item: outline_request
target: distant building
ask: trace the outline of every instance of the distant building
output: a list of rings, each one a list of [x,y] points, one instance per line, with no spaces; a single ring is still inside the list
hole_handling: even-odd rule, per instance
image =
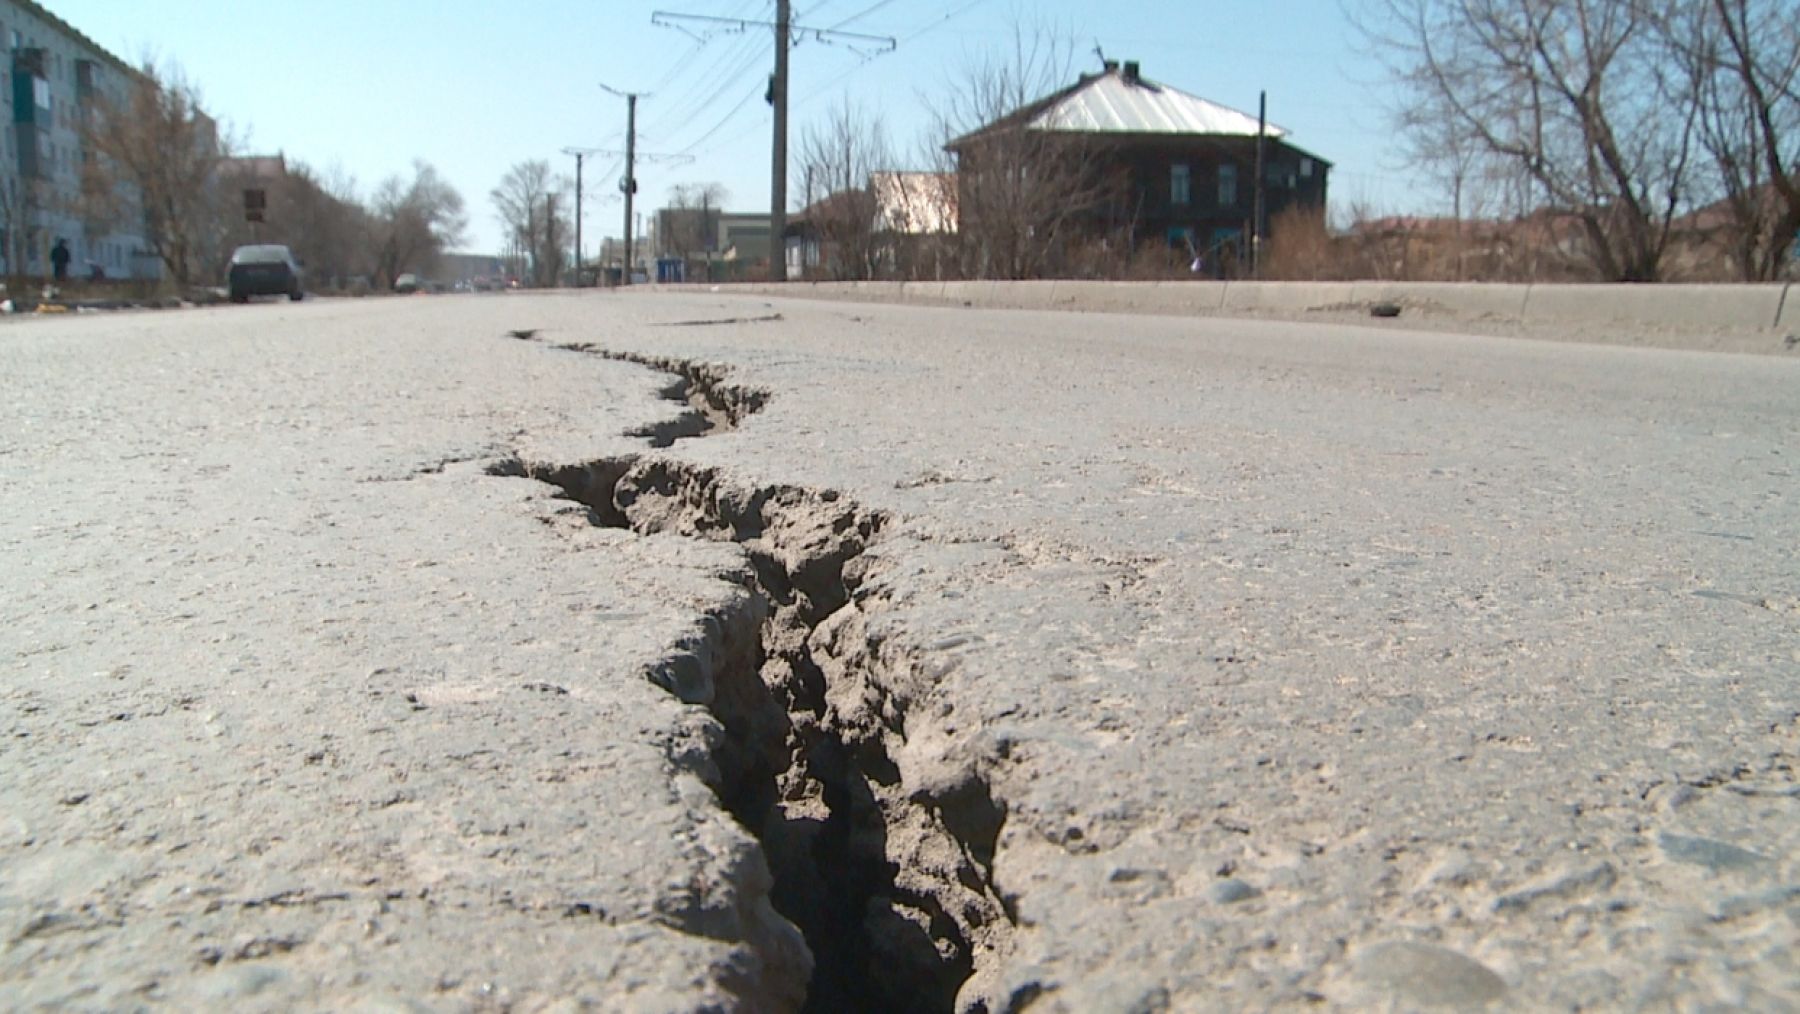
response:
[[[876,199],[876,231],[911,236],[930,236],[956,232],[957,214],[955,177],[953,173],[927,172],[879,171],[870,174],[869,187]]]
[[[0,0],[0,51],[10,72],[0,84],[0,98],[10,110],[0,142],[0,268],[8,275],[48,276],[48,252],[58,238],[66,241],[72,253],[71,276],[85,276],[98,270],[110,278],[154,278],[160,274],[159,261],[147,249],[141,232],[129,223],[141,221],[141,212],[132,208],[121,223],[84,222],[81,197],[82,167],[92,155],[82,149],[81,126],[100,101],[120,101],[138,72],[38,3],[27,0]]]
[[[767,263],[771,231],[771,217],[765,213],[734,213],[708,208],[679,207],[657,209],[649,234],[633,253],[641,263],[648,251],[662,266],[656,274],[660,281],[692,281],[736,279]],[[679,270],[667,267],[673,261],[683,265]]]
[[[1239,253],[1252,230],[1258,118],[1143,77],[1138,63],[1106,61],[1103,73],[1082,75],[1075,84],[1029,104],[946,144],[958,160],[959,224],[965,233],[1002,203],[976,191],[983,167],[1004,157],[1007,141],[1025,131],[1034,139],[1053,138],[1082,153],[1082,186],[1097,199],[1081,210],[1081,233],[1121,241],[1133,248],[1161,242],[1199,254]],[[1265,224],[1293,206],[1314,210],[1323,219],[1330,162],[1287,141],[1288,131],[1272,124],[1264,126],[1264,214]]]
[[[864,187],[835,191],[790,215],[785,236],[788,276],[795,279],[854,279],[878,277],[941,278],[950,257],[948,246],[956,230],[956,183],[954,173],[885,171],[871,172]]]

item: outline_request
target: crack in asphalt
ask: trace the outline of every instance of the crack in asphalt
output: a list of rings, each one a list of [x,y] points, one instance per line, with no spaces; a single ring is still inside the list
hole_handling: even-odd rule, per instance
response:
[[[692,637],[645,676],[684,702],[705,707],[719,728],[703,758],[671,757],[706,780],[725,808],[759,842],[775,881],[769,895],[776,910],[800,929],[812,958],[804,1010],[954,1010],[958,991],[980,962],[1004,950],[1013,919],[992,879],[992,863],[1005,812],[983,776],[970,772],[929,790],[904,783],[891,751],[906,741],[909,706],[889,691],[891,673],[914,664],[899,646],[867,636],[870,610],[879,610],[880,598],[864,589],[865,554],[891,520],[826,489],[738,483],[713,470],[653,455],[627,455],[572,464],[531,463],[512,458],[489,465],[489,474],[539,479],[585,507],[595,526],[735,543],[749,566],[732,576],[744,595],[701,618]],[[733,429],[768,403],[768,392],[736,384],[720,366],[565,343],[557,348],[643,365],[672,375],[661,396],[687,406],[675,420],[636,431],[655,448]],[[791,991],[743,999],[785,1008]],[[780,955],[763,954],[767,966],[780,967]],[[749,946],[774,949],[768,937]]]

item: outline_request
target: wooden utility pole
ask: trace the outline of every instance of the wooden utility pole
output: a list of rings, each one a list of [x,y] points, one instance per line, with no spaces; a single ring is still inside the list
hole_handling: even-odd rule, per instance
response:
[[[582,277],[581,273],[582,245],[582,171],[584,155],[578,152],[576,158],[577,164],[574,255],[574,279],[575,287],[581,287]]]
[[[1260,91],[1259,96],[1259,110],[1255,154],[1255,173],[1251,246],[1251,265],[1253,278],[1260,278],[1262,263],[1262,246],[1265,227],[1265,148],[1266,126],[1266,91]]]
[[[843,31],[833,28],[818,28],[792,24],[790,0],[776,0],[776,16],[773,22],[758,20],[656,11],[652,15],[652,24],[687,31],[682,22],[723,30],[743,31],[753,27],[773,28],[775,63],[767,98],[773,108],[773,131],[771,169],[771,203],[770,278],[775,281],[786,281],[785,245],[786,201],[788,102],[788,59],[790,42],[794,34],[813,37],[823,42],[861,43],[881,47],[874,52],[887,52],[897,48],[897,41],[890,37]]]
[[[582,247],[583,215],[583,165],[585,156],[596,153],[594,149],[570,147],[564,147],[563,153],[575,156],[577,167],[576,181],[575,228],[575,253],[574,262],[576,287],[582,287],[582,261],[583,251]]]

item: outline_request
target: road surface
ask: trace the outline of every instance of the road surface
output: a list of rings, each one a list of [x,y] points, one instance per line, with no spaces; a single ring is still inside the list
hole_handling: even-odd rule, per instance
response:
[[[859,305],[699,293],[412,298],[95,316],[0,324],[0,989],[19,1007],[607,1008],[1129,1010],[1304,1006],[1520,1009],[1635,1006],[1784,1008],[1800,1001],[1800,361],[1311,324]]]

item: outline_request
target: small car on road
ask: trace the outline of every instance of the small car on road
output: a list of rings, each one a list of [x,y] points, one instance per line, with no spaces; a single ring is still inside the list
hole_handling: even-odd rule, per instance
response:
[[[289,247],[277,244],[257,244],[238,247],[233,253],[228,266],[227,288],[231,302],[244,303],[253,295],[287,295],[291,300],[298,301],[304,297],[302,270]]]

